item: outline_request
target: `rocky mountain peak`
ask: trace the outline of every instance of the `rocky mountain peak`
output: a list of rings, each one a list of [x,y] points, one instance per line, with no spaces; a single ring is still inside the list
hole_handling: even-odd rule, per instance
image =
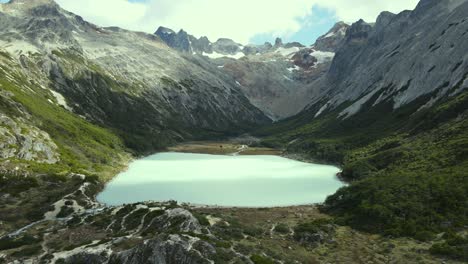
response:
[[[215,42],[218,44],[222,45],[226,45],[237,44],[234,41],[234,40],[227,38],[220,38]]]
[[[185,36],[188,36],[188,33],[184,30],[182,29],[181,28],[177,34]]]
[[[369,34],[372,30],[372,25],[368,23],[367,23],[362,19],[360,19],[360,20],[354,23],[347,29],[346,36],[346,42],[349,43],[358,44],[366,41],[369,36]]]
[[[283,46],[283,42],[281,38],[277,37],[279,38],[276,38],[274,46],[276,48],[281,47]]]
[[[62,10],[59,6],[54,0],[12,0],[9,2],[4,4],[0,4],[0,11],[7,13],[14,16],[31,16],[33,19],[38,16],[41,17],[50,17],[59,16]]]
[[[396,15],[396,14],[386,11],[382,12],[381,12],[377,18],[375,26],[377,28],[381,28],[387,26]]]
[[[36,7],[42,5],[52,5],[58,7],[58,4],[53,0],[10,0],[8,3],[2,4],[11,8],[16,8],[27,9]]]
[[[177,33],[171,29],[169,28],[164,27],[160,26],[154,34],[158,36],[169,46],[180,51],[185,52],[191,52],[193,51],[191,46],[190,39],[192,36],[188,35],[188,33],[182,29]]]
[[[324,35],[318,38],[315,44],[315,48],[319,50],[331,52],[335,52],[339,46],[343,41],[345,37],[347,29],[349,28],[349,25],[343,22],[338,22]]]
[[[176,32],[171,29],[166,27],[160,26],[154,34],[158,35],[159,37],[159,35],[176,34],[174,33]]]
[[[47,4],[56,4],[54,0],[11,0],[7,3],[10,4],[21,4],[30,5]]]

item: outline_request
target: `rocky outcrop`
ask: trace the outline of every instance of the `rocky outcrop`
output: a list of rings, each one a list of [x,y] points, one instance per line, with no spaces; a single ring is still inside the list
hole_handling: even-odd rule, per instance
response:
[[[307,69],[314,66],[318,61],[318,59],[310,54],[314,51],[311,49],[304,49],[294,54],[293,58],[292,56],[292,62],[293,60],[294,64],[302,68]]]
[[[215,43],[211,43],[208,38],[204,36],[199,38],[194,37],[183,30],[181,30],[177,33],[171,29],[164,27],[159,27],[155,33],[155,35],[159,36],[169,47],[173,48],[178,51],[190,54],[211,54],[234,55],[241,52],[244,48],[241,44],[237,43],[230,39],[224,38],[220,38]]]
[[[173,263],[188,264],[208,264],[213,262],[208,258],[216,253],[215,248],[208,243],[189,236],[177,235],[161,235],[154,239],[145,241],[145,243],[127,251],[122,252],[112,255],[108,263],[111,264],[138,264],[142,263],[155,264],[169,264]]]
[[[176,33],[172,30],[168,28],[162,27],[161,27],[154,33],[158,36],[171,47],[183,52],[187,52],[191,53],[193,52],[192,45],[190,38],[190,36],[185,31],[181,30],[177,33]]]
[[[106,256],[102,254],[97,254],[82,252],[77,254],[76,254],[69,257],[60,261],[59,263],[70,264],[82,263],[91,264],[98,264],[105,263],[107,260]]]
[[[345,39],[346,32],[349,27],[350,26],[343,22],[339,22],[334,25],[332,29],[331,29],[324,35],[318,38],[314,45],[314,48],[318,50],[330,52],[336,52],[337,50],[343,43],[344,37]]]
[[[235,54],[242,51],[243,47],[241,44],[235,42],[231,39],[225,38],[221,38],[214,42],[213,45],[213,50],[218,53],[225,54]]]
[[[176,33],[168,29],[158,31],[163,37],[115,28],[101,28],[85,21],[80,17],[62,9],[52,1],[33,0],[22,2],[15,1],[2,5],[1,17],[0,42],[5,49],[1,51],[11,57],[16,63],[13,68],[2,64],[4,71],[18,71],[41,85],[31,85],[32,92],[36,89],[50,89],[60,96],[60,103],[84,118],[100,125],[117,129],[125,138],[128,146],[143,151],[156,149],[175,141],[213,133],[238,133],[257,125],[268,123],[269,119],[258,109],[250,103],[232,78],[200,58],[187,57],[187,54],[176,52],[162,43],[161,38],[171,39],[184,50],[190,50],[190,37],[184,30]],[[202,38],[200,46],[207,47],[207,39]]]
[[[6,159],[15,158],[30,161],[35,161],[41,163],[45,163],[52,164],[60,161],[57,145],[55,144],[47,133],[33,126],[27,124],[28,122],[21,118],[15,120],[1,113],[0,114],[0,159]]]
[[[312,85],[317,92],[311,106],[322,114],[333,109],[346,102],[351,102],[350,106],[341,113],[341,117],[345,118],[355,114],[362,110],[363,104],[372,107],[383,103],[391,105],[395,109],[421,98],[420,106],[429,105],[448,96],[453,96],[468,88],[467,78],[468,72],[468,55],[466,48],[468,44],[467,30],[468,26],[468,1],[464,0],[444,1],[428,1],[421,1],[414,11],[404,11],[396,15],[388,12],[383,12],[378,18],[376,24],[372,25],[361,20],[353,24],[347,31],[344,43],[338,49],[328,74]]]
[[[202,227],[197,219],[188,211],[184,209],[179,208],[172,209],[166,210],[164,214],[158,217],[153,219],[147,228],[150,231],[163,231],[172,228],[178,230],[178,232],[186,232],[184,233],[190,232],[192,233],[201,234]]]

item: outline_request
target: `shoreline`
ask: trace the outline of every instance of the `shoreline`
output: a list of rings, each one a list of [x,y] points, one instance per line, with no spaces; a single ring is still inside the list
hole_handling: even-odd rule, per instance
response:
[[[94,200],[102,206],[104,207],[113,208],[125,205],[109,205],[98,201],[97,197],[116,176],[128,170],[131,163],[136,160],[161,153],[179,153],[202,154],[213,155],[236,156],[251,156],[268,155],[281,157],[301,162],[313,164],[336,166],[341,172],[342,168],[334,164],[320,163],[301,154],[297,153],[288,153],[283,150],[263,147],[253,147],[230,140],[231,141],[194,141],[181,143],[153,153],[153,154],[146,155],[129,159],[123,169],[117,173],[109,180],[103,183],[102,190],[95,194]],[[193,209],[248,209],[257,210],[292,209],[306,207],[314,207],[316,208],[324,202],[292,205],[266,206],[228,206],[220,205],[198,204],[177,201],[179,205],[185,207]],[[171,201],[143,201],[132,203],[134,204],[157,203],[166,203]],[[349,184],[339,177],[339,173],[338,172],[335,178],[344,184]],[[222,148],[218,146],[223,146]]]

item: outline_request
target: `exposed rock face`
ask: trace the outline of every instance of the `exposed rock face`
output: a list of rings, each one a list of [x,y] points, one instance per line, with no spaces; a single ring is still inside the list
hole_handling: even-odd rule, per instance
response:
[[[57,162],[60,160],[56,145],[47,133],[33,126],[27,124],[27,122],[23,119],[14,120],[5,115],[0,113],[0,158],[4,159],[15,158],[30,161],[35,161],[41,163],[47,163],[52,164]]]
[[[203,134],[203,130],[209,133],[219,133],[240,131],[270,121],[260,110],[251,104],[230,76],[218,70],[215,65],[209,65],[201,58],[188,57],[169,48],[156,36],[114,28],[101,28],[85,21],[80,17],[63,10],[52,1],[32,0],[34,1],[15,1],[2,5],[0,16],[0,41],[5,53],[12,57],[18,68],[4,67],[5,71],[18,71],[41,85],[32,85],[33,89],[50,89],[57,93],[57,101],[87,119],[106,126],[115,128],[128,136],[128,144],[132,147],[139,147],[138,138],[150,138],[150,145],[141,150],[158,148],[172,141]],[[159,33],[174,41],[184,50],[191,50],[188,45],[190,36],[184,30],[176,34],[168,29],[161,29]],[[207,46],[207,39],[202,39],[200,45]],[[64,97],[58,99],[58,93]]]
[[[181,232],[189,232],[194,233],[201,234],[201,226],[198,220],[188,211],[184,209],[180,208],[176,208],[174,209],[170,209],[166,211],[163,215],[154,219],[150,224],[149,229],[154,228],[159,231],[167,229],[171,227],[176,228]]]
[[[112,210],[116,212],[113,216],[114,222],[109,224],[109,229],[113,229],[113,224],[118,223],[123,219],[130,222],[133,214],[139,210],[148,210],[148,215],[136,220],[142,224],[139,226],[133,226],[127,225],[121,227],[121,231],[125,231],[133,236],[138,237],[139,232],[155,234],[149,239],[144,240],[127,250],[121,250],[113,251],[112,246],[120,243],[129,237],[116,238],[104,243],[86,247],[81,250],[60,253],[56,256],[60,263],[114,263],[131,264],[150,263],[161,264],[184,263],[188,264],[197,263],[212,263],[211,259],[216,253],[215,247],[209,243],[198,238],[188,235],[182,235],[182,233],[201,234],[202,227],[194,216],[186,209],[180,208],[176,208],[164,210],[165,206],[162,204],[157,207],[152,207],[153,212],[162,212],[162,214],[151,219],[148,205],[142,204],[136,205],[129,205],[102,212],[103,215],[108,214],[112,214]],[[120,211],[126,212],[126,214],[120,213]],[[128,230],[125,228],[133,228]]]
[[[343,42],[346,32],[349,27],[350,26],[343,22],[339,22],[335,24],[333,28],[324,35],[317,39],[316,43],[314,44],[314,48],[318,50],[330,52],[336,52],[336,51]]]
[[[254,45],[250,44],[245,46],[243,50],[243,52],[247,55],[252,55],[263,54],[267,52],[272,50],[273,48],[272,44],[269,42],[267,42],[262,45]]]
[[[318,59],[310,54],[314,51],[311,49],[304,49],[293,55],[292,60],[293,60],[295,65],[299,66],[299,67],[307,69],[314,66],[318,61]]]
[[[333,50],[343,43],[345,35],[340,33],[348,26],[343,23],[338,23],[331,32],[336,32],[335,36],[322,37],[318,46],[327,48],[321,50],[314,45],[310,47],[305,47],[299,43],[291,43],[283,44],[281,39],[276,39],[275,46],[267,48],[266,52],[246,46],[245,51],[248,47],[250,56],[245,57],[241,60],[229,60],[223,61],[222,70],[230,74],[239,84],[242,90],[252,103],[274,120],[286,118],[296,114],[303,110],[317,94],[314,88],[310,84],[325,75],[329,68],[335,54],[329,50]]]
[[[242,51],[242,45],[233,41],[232,39],[223,38],[219,38],[214,44],[213,42],[213,50],[219,53],[224,54],[235,54]]]
[[[106,257],[99,254],[85,253],[84,251],[83,253],[79,253],[71,256],[64,260],[62,263],[71,264],[79,263],[94,264],[99,264],[104,263],[108,260],[107,259]]]
[[[183,51],[194,60],[200,61],[197,54],[205,55],[210,58],[207,62],[229,75],[252,104],[259,108],[265,114],[273,120],[283,119],[296,114],[305,108],[316,93],[308,84],[318,79],[328,71],[336,49],[344,42],[345,32],[348,26],[340,21],[328,33],[320,38],[314,46],[308,47],[296,42],[288,43],[283,43],[282,39],[277,38],[274,45],[268,42],[262,45],[242,45],[230,39],[223,38],[213,43],[203,38],[198,39],[189,35],[191,39],[191,49],[186,48],[182,50],[180,45],[174,43],[173,38],[180,34],[165,28],[159,28],[156,34],[162,38],[166,44],[179,51]],[[202,39],[205,43],[200,46]]]
[[[181,52],[184,52],[190,54],[210,54],[217,53],[215,54],[234,55],[241,52],[244,48],[241,44],[237,43],[230,39],[224,38],[220,38],[215,43],[211,43],[208,38],[204,36],[199,38],[194,37],[183,30],[181,30],[177,33],[171,29],[163,27],[159,27],[155,33],[155,35],[159,36],[168,46],[173,48]]]
[[[213,262],[208,258],[217,252],[215,248],[209,244],[196,238],[188,237],[190,236],[174,235],[165,236],[163,235],[151,240],[145,241],[145,243],[130,250],[112,255],[109,261],[109,264],[138,264],[142,263],[155,264],[169,264],[173,263],[188,264],[207,264]]]
[[[192,49],[191,42],[189,38],[189,36],[186,31],[181,30],[177,33],[168,28],[161,27],[154,33],[157,35],[165,42],[171,47],[183,52],[193,52]]]
[[[276,38],[275,41],[274,47],[276,48],[283,47],[283,42],[281,38]]]
[[[375,25],[373,26],[361,20],[355,23],[347,30],[345,43],[339,47],[328,74],[318,82],[312,83],[317,92],[314,102],[321,101],[314,108],[324,111],[331,109],[345,102],[355,102],[341,113],[342,118],[353,115],[360,111],[363,104],[374,105],[385,102],[393,105],[395,109],[424,96],[428,105],[445,96],[452,96],[467,88],[468,60],[468,30],[468,1],[464,0],[442,1],[420,1],[415,11],[404,11],[396,15],[385,11],[379,16]]]

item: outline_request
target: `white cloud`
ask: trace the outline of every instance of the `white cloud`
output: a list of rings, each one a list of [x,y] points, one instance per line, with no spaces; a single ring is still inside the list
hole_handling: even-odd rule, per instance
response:
[[[297,32],[301,27],[300,21],[312,14],[311,9],[315,5],[333,10],[339,20],[352,22],[361,18],[372,22],[382,10],[399,12],[405,9],[412,9],[417,5],[417,0],[280,0],[192,0],[148,0],[138,3],[131,3],[126,0],[55,0],[66,9],[82,16],[86,19],[99,25],[106,26],[114,25],[134,30],[149,32],[154,32],[159,25],[163,25],[178,30],[182,28],[194,35],[199,36],[205,35],[214,40],[220,37],[228,37],[240,42],[245,43],[256,34],[269,33],[274,35],[283,36]]]
[[[57,3],[61,5],[61,7],[78,15],[82,16],[87,20],[101,26],[118,26],[126,28],[138,29],[141,18],[145,16],[149,10],[147,5],[142,3],[132,3],[125,0],[56,0]]]

